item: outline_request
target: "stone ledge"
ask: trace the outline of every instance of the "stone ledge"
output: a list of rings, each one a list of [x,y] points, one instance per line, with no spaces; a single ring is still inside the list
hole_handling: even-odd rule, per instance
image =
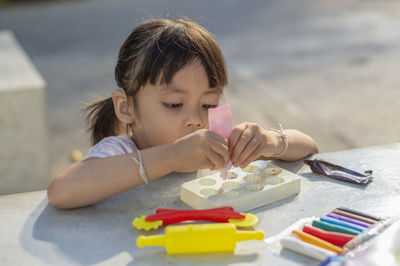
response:
[[[13,35],[10,31],[0,31],[0,148],[0,184],[0,194],[6,194],[38,190],[46,188],[50,180],[49,171],[47,122],[46,99],[46,82],[35,68]]]
[[[9,91],[24,90],[41,89],[46,87],[46,82],[34,66],[27,55],[17,41],[13,33],[7,30],[1,30],[0,35],[0,92]]]

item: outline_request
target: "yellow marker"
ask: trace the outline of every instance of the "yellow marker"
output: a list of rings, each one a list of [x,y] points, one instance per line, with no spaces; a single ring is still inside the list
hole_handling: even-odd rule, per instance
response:
[[[293,234],[294,233],[303,241],[322,248],[333,251],[340,254],[343,253],[343,249],[339,247],[321,239],[307,233],[301,231],[295,230],[293,230]]]
[[[214,224],[200,224],[176,226],[166,226],[165,235],[145,236],[139,236],[137,239],[137,246],[141,247],[150,246],[166,246],[166,250],[168,254],[200,253],[215,252],[233,252],[236,246],[236,241],[257,240],[262,240],[265,234],[261,231],[239,231],[234,224],[226,223],[218,223]]]

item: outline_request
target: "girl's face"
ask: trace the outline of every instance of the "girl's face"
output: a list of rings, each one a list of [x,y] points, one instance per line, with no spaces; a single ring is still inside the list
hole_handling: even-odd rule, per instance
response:
[[[136,112],[133,127],[133,137],[137,145],[142,149],[164,144],[171,143],[177,139],[195,131],[199,129],[208,128],[208,109],[218,105],[223,90],[219,88],[209,88],[209,83],[207,74],[203,65],[200,61],[195,60],[178,71],[173,77],[172,82],[168,85],[151,85],[148,83],[138,94]]]

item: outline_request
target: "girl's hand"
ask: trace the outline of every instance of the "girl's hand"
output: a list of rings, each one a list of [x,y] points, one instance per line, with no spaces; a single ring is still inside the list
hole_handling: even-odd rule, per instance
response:
[[[195,170],[209,168],[207,169],[215,170],[220,169],[226,166],[229,160],[228,141],[221,136],[211,131],[205,129],[201,129],[183,137],[177,140],[172,144],[175,164],[174,170],[178,172],[190,172]]]
[[[229,145],[231,155],[231,159],[233,166],[237,167],[238,166],[242,168],[246,166],[251,162],[258,159],[260,156],[268,157],[273,155],[278,145],[276,137],[274,136],[274,132],[268,131],[262,128],[258,124],[245,122],[234,127],[231,134]]]

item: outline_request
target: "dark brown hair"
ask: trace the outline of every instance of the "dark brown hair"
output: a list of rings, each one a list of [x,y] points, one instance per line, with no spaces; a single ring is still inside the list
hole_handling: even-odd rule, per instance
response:
[[[228,84],[224,57],[219,47],[208,31],[191,20],[185,19],[156,19],[147,21],[137,26],[122,45],[119,52],[118,62],[115,68],[115,78],[118,87],[123,89],[132,100],[134,108],[136,107],[137,95],[140,89],[148,83],[153,84],[169,84],[174,76],[181,68],[197,59],[201,61],[207,73],[210,88],[223,88]],[[83,109],[88,112],[86,119],[88,126],[87,130],[91,133],[91,140],[94,145],[102,139],[109,136],[117,135],[118,122],[111,97],[92,103]]]

